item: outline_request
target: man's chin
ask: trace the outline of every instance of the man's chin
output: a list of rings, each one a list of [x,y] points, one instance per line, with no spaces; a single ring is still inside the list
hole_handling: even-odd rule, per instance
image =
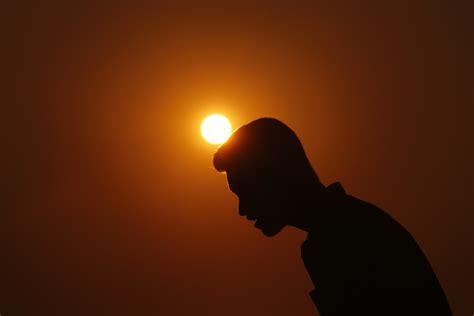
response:
[[[262,231],[263,234],[268,237],[272,237],[279,233],[285,226],[286,225],[270,225],[262,223],[259,221],[257,221],[254,226]]]

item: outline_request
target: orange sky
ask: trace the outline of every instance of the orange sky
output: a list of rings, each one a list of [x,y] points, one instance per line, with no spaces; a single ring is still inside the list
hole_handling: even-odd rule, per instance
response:
[[[48,6],[37,3],[4,11],[9,28],[7,59],[6,135],[11,149],[6,156],[7,175],[11,176],[7,197],[4,268],[7,294],[0,311],[4,315],[75,314],[187,315],[316,315],[316,310],[307,293],[313,288],[300,257],[299,247],[306,235],[292,228],[269,240],[237,214],[237,199],[228,191],[225,176],[212,170],[212,156],[217,147],[204,142],[199,131],[202,118],[214,112],[225,113],[236,127],[264,115],[281,119],[296,131],[323,183],[341,182],[348,193],[378,205],[400,221],[416,237],[441,281],[455,314],[466,315],[474,312],[472,212],[473,177],[472,106],[472,25],[467,9],[454,3],[436,4],[431,1],[389,5],[352,3],[324,5],[262,3],[257,6],[246,2],[221,4],[142,6],[132,1],[128,4]]]

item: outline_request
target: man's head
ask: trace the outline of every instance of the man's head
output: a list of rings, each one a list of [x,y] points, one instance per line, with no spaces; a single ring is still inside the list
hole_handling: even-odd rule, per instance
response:
[[[255,227],[261,229],[266,236],[274,236],[288,224],[293,212],[294,199],[298,197],[298,193],[310,186],[317,187],[323,187],[306,156],[303,147],[295,133],[287,126],[278,120],[270,118],[260,118],[240,128],[234,132],[227,142],[223,144],[214,156],[214,165],[217,171],[226,172],[230,190],[239,197],[239,212],[242,216],[246,215],[249,220],[256,220]]]

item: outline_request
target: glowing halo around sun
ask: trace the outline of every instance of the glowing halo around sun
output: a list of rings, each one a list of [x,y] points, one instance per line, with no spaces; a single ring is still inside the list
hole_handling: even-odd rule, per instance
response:
[[[232,131],[232,127],[230,122],[225,116],[218,114],[214,114],[206,117],[203,121],[201,125],[201,133],[204,139],[208,142],[212,144],[221,144],[225,142],[230,136]]]

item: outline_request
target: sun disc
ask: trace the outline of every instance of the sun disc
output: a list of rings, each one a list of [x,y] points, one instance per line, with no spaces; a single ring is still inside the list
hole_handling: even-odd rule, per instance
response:
[[[232,129],[230,121],[224,116],[219,114],[214,114],[209,116],[204,119],[201,125],[201,133],[204,139],[208,142],[212,144],[221,144],[225,142],[229,137],[231,133]]]

